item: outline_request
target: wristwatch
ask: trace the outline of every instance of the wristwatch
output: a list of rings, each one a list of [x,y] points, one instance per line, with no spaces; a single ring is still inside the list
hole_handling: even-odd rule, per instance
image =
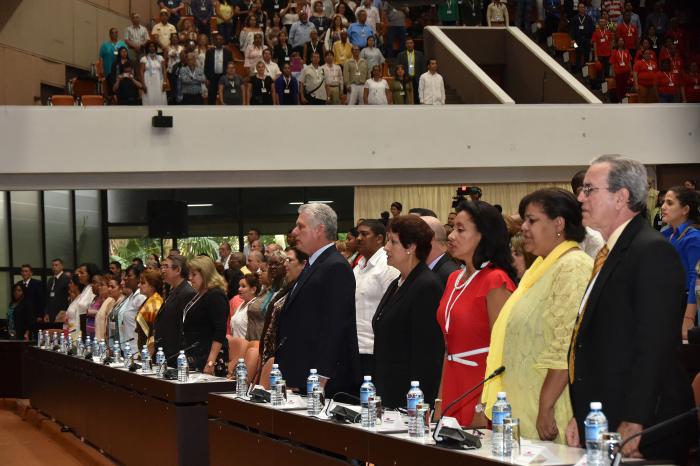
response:
[[[207,364],[208,367],[213,367],[215,366],[215,362],[213,361],[208,361]]]
[[[474,408],[476,413],[483,413],[485,409],[485,403],[477,403]]]

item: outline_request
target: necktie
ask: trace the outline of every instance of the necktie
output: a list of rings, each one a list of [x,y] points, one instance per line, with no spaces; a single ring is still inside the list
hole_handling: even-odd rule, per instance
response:
[[[574,373],[575,351],[577,337],[588,303],[586,303],[585,307],[577,318],[572,338],[572,341],[569,353],[569,380],[572,384],[574,380]],[[604,245],[595,257],[594,265],[588,287],[590,287],[593,279],[597,276],[609,254],[609,249],[607,245]]]

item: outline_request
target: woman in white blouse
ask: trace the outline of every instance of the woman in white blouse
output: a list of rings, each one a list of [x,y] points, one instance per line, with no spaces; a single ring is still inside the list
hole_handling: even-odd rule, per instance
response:
[[[85,263],[79,266],[72,278],[73,282],[80,290],[80,294],[71,302],[66,311],[65,320],[63,328],[69,332],[76,331],[74,338],[80,335],[80,316],[86,313],[95,296],[92,290],[91,283],[94,275],[98,273],[98,269],[95,264]]]
[[[248,325],[248,307],[256,301],[261,287],[260,279],[257,274],[246,274],[239,282],[239,295],[243,301],[235,311],[230,321],[231,335],[227,337],[229,340],[229,374],[233,374],[234,369],[241,352],[246,352],[240,348],[247,345],[246,337]]]
[[[387,81],[383,79],[381,75],[382,73],[380,65],[375,65],[371,70],[371,78],[366,81],[364,89],[364,103],[367,105],[386,105],[392,103],[392,95]]]

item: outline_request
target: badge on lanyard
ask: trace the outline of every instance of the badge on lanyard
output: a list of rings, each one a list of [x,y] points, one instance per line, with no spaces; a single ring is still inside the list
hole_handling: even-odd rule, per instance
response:
[[[284,94],[290,94],[290,89],[284,89]]]

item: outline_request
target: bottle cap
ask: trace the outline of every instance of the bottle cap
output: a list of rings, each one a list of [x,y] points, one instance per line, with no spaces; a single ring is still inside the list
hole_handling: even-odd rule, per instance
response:
[[[178,353],[183,354],[186,352],[184,350],[179,350],[181,351]]]
[[[601,410],[602,408],[602,403],[600,402],[595,402],[595,401],[590,403],[590,409],[593,410]]]
[[[313,368],[311,369],[310,370],[310,374],[317,374],[317,369]]]
[[[163,351],[163,348],[162,347],[158,347],[158,351]]]
[[[502,391],[497,393],[497,398],[506,398],[506,392]]]
[[[419,387],[419,381],[411,381],[411,387]]]
[[[272,365],[272,368],[275,369],[279,368],[279,365],[275,363],[275,364]]]
[[[372,376],[370,375],[365,375],[363,380],[366,381],[370,381],[372,380]]]
[[[238,363],[243,363],[244,361],[244,359],[243,358],[239,358],[238,361]]]

